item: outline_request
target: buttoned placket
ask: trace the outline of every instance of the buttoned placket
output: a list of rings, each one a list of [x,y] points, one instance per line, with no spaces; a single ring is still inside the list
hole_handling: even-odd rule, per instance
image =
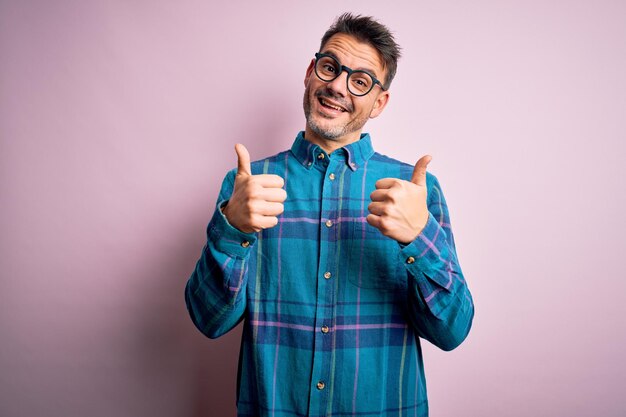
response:
[[[338,175],[340,168],[346,162],[340,150],[328,156],[321,152],[314,155],[314,165],[322,171],[323,177],[320,220],[319,227],[320,243],[318,263],[318,270],[314,344],[313,367],[310,384],[310,394],[308,415],[325,415],[331,393],[332,381],[329,380],[331,373],[332,343],[336,296],[336,251],[341,225],[337,201],[339,186]]]

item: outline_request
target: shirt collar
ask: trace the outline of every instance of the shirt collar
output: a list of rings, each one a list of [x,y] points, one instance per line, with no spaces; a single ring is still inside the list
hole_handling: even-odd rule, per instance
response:
[[[351,170],[355,171],[364,165],[367,161],[374,153],[371,141],[371,136],[367,133],[362,133],[359,140],[335,151],[340,152],[347,156],[346,161]],[[298,134],[292,146],[291,151],[296,158],[304,167],[308,169],[312,167],[316,159],[316,155],[323,151],[319,146],[307,141],[304,137],[304,131],[298,132]]]

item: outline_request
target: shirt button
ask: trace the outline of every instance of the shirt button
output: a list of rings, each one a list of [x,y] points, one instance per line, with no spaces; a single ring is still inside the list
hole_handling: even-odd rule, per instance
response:
[[[245,248],[249,247],[250,243],[249,241],[243,241],[241,244],[241,246]]]
[[[336,174],[332,173],[329,175],[330,180],[334,180],[335,179],[335,175]]]
[[[329,327],[325,325],[324,324],[321,328],[321,332],[325,334],[327,334],[329,331]]]
[[[327,272],[324,273],[324,278],[327,279],[331,278],[331,273],[327,271]]]
[[[324,153],[319,153],[317,157],[318,159],[323,160],[325,157]]]
[[[407,258],[406,261],[409,264],[411,264],[415,262],[415,258],[411,256]]]
[[[325,223],[326,226],[330,228],[333,224],[334,223],[330,220],[327,220]]]
[[[323,381],[319,381],[316,385],[317,389],[319,390],[323,390],[325,387],[325,383]]]

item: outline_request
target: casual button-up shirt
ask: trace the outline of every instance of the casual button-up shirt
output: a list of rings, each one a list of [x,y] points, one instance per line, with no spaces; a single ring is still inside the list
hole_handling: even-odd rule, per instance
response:
[[[185,290],[188,310],[197,328],[210,338],[219,337],[244,320],[238,379],[237,407],[239,416],[427,416],[428,408],[420,339],[424,339],[445,350],[453,349],[464,340],[470,329],[474,311],[472,299],[458,262],[446,203],[438,180],[427,172],[427,202],[429,217],[426,226],[413,242],[401,244],[387,237],[366,222],[371,193],[378,179],[393,177],[410,181],[414,167],[374,152],[369,134],[362,135],[360,140],[328,154],[318,146],[306,141],[301,131],[290,150],[251,164],[252,174],[275,174],[284,178],[287,198],[277,226],[255,233],[243,233],[230,225],[220,209],[232,195],[236,170],[230,171],[223,182],[215,212],[207,228],[207,242]]]

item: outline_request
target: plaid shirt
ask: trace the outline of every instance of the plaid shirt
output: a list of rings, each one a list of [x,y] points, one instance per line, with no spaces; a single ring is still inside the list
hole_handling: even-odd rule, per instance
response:
[[[378,178],[393,177],[410,180],[414,167],[374,152],[369,135],[329,155],[316,145],[306,141],[301,131],[291,149],[251,165],[253,174],[277,174],[285,180],[287,199],[277,226],[258,233],[245,234],[229,225],[221,210],[216,209],[207,229],[208,240],[185,290],[187,307],[195,326],[210,338],[219,337],[244,320],[238,384],[237,407],[239,416],[428,416],[428,407],[420,341],[421,337],[445,350],[451,350],[463,341],[470,329],[474,311],[472,299],[458,263],[446,204],[437,179],[428,172],[427,177],[429,220],[420,235],[406,246],[384,236],[365,221],[371,193]],[[232,194],[235,174],[235,169],[227,174],[219,194],[218,207],[224,204]]]

